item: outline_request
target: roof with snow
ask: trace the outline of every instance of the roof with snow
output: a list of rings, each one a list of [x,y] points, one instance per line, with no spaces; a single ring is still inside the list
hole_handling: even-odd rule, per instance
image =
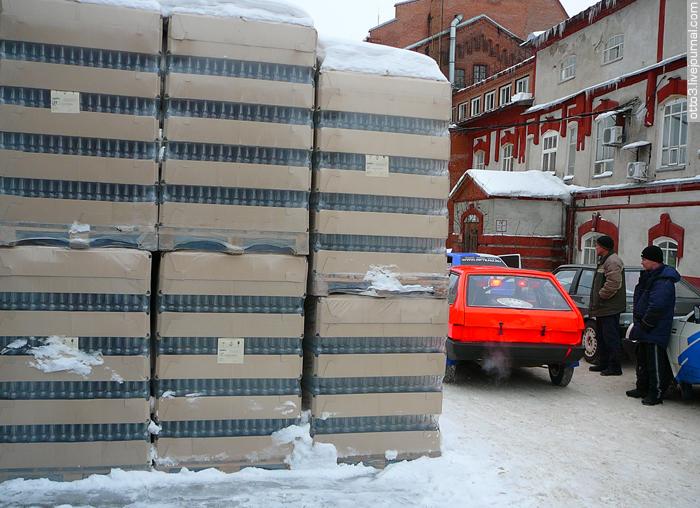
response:
[[[450,193],[450,197],[454,196],[465,182],[469,178],[487,194],[492,197],[531,198],[563,200],[568,203],[571,199],[572,192],[581,188],[565,184],[560,178],[549,173],[537,170],[509,172],[497,170],[483,170],[469,169],[460,179]]]
[[[320,37],[318,54],[321,62],[320,71],[344,71],[395,77],[403,77],[437,81],[447,81],[435,60],[425,55],[415,52],[377,44],[324,37]]]

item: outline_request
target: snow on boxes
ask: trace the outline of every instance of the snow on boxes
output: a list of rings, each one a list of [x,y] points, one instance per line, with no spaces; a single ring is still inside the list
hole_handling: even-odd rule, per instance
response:
[[[448,121],[450,110],[450,87],[431,59],[415,53],[370,44],[321,41],[313,180],[311,226],[311,293],[316,297],[308,300],[305,340],[304,403],[311,411],[314,441],[335,444],[341,461],[383,464],[387,461],[440,453],[438,421],[442,403],[441,387],[445,361],[444,344],[448,318],[445,297],[447,270],[444,248],[447,234],[446,202],[448,191],[447,161],[449,157]]]
[[[168,49],[166,86],[167,108],[165,121],[166,153],[162,176],[162,201],[160,209],[160,249],[199,248],[233,251],[262,250],[304,255],[308,254],[308,203],[311,177],[312,121],[316,33],[313,27],[279,21],[275,23],[237,17],[213,17],[181,12],[176,8],[168,23]]]
[[[36,239],[85,242],[94,245],[130,245],[155,250],[157,214],[156,186],[158,178],[157,152],[162,26],[159,13],[63,0],[0,0],[0,245],[12,245]]]
[[[270,434],[299,422],[301,410],[300,383],[302,368],[303,304],[306,285],[307,266],[306,257],[247,254],[236,256],[221,253],[176,252],[163,254],[159,278],[157,339],[156,388],[158,420],[162,428],[157,439],[157,467],[166,470],[177,470],[181,467],[218,467],[227,471],[248,465],[281,466],[291,450],[288,445],[275,442]]]
[[[151,255],[143,251],[116,249],[79,251],[50,247],[0,248],[0,478],[44,476],[67,479],[108,471],[112,468],[146,469],[150,466],[149,409],[150,362],[149,357],[149,318]]]

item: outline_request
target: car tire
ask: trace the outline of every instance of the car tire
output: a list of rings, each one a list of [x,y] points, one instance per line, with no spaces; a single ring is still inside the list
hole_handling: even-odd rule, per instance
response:
[[[553,385],[562,387],[566,387],[570,382],[572,378],[574,370],[574,367],[570,366],[560,365],[549,365],[548,368],[551,381]]]
[[[590,319],[585,321],[585,327],[582,336],[582,344],[584,348],[584,357],[587,362],[593,364],[598,364],[600,359],[600,349],[598,343],[596,324],[595,320]]]
[[[448,384],[454,384],[456,381],[457,365],[455,362],[450,364],[446,364],[445,371],[443,379],[443,383]]]
[[[694,395],[692,385],[688,383],[681,382],[679,385],[679,389],[681,396],[682,400],[686,401],[690,401],[694,399]]]

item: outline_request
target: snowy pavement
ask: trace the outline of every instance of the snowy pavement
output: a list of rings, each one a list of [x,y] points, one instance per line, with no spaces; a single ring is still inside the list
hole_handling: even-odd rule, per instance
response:
[[[698,460],[700,456],[700,399],[688,404],[674,398],[661,406],[645,407],[623,393],[632,386],[634,373],[629,365],[623,378],[603,378],[588,371],[584,363],[567,388],[552,387],[544,369],[518,369],[509,380],[497,381],[471,369],[463,374],[456,385],[446,386],[443,418],[443,457],[396,464],[383,471],[361,466],[335,466],[328,463],[328,454],[306,449],[293,471],[265,471],[252,468],[230,476],[213,470],[181,474],[113,472],[109,477],[94,477],[78,482],[57,484],[46,480],[12,481],[0,485],[0,506],[77,506],[186,507],[197,506],[312,507],[499,506],[620,506],[641,507],[664,506],[685,507],[698,506],[700,487]]]

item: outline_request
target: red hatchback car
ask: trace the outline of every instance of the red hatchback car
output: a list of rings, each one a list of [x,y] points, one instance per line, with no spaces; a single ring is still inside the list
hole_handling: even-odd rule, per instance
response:
[[[536,271],[486,266],[458,266],[451,269],[448,297],[450,308],[445,382],[453,382],[458,361],[474,361],[482,364],[501,360],[512,366],[530,367],[548,365],[552,384],[567,386],[573,374],[573,370],[584,351],[582,345],[583,317],[574,302],[552,274]]]

